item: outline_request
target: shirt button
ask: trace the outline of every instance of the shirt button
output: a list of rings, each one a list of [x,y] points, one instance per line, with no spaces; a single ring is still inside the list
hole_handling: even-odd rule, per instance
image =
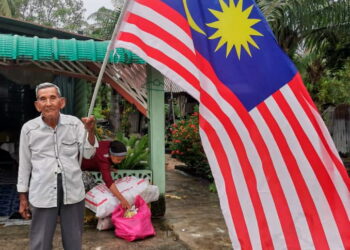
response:
[[[53,188],[56,189],[56,187]]]

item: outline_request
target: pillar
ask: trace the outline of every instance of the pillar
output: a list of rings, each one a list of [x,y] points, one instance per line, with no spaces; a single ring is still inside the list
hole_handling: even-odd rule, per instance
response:
[[[149,132],[149,145],[150,153],[149,162],[153,177],[153,183],[158,186],[160,193],[160,199],[156,202],[152,203],[152,215],[158,217],[164,215],[165,211],[165,135],[164,92],[164,78],[160,72],[148,65],[147,68],[147,80],[148,102]]]

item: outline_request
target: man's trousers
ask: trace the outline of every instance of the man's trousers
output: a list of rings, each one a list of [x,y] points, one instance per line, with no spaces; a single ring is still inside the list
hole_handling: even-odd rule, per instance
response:
[[[75,204],[63,205],[63,191],[61,174],[58,174],[58,181],[57,189],[58,195],[58,206],[51,208],[39,208],[31,206],[32,218],[30,233],[30,250],[52,250],[52,243],[55,232],[58,216],[60,219],[61,233],[64,250],[77,250],[81,249],[82,241],[83,224],[84,214],[84,200]]]

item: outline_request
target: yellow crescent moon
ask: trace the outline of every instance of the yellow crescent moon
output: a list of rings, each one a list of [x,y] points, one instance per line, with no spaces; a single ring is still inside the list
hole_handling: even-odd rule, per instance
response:
[[[188,0],[183,0],[183,3],[187,19],[191,28],[196,31],[204,35],[206,35],[206,34],[195,22],[192,17],[190,12],[188,8],[187,1]]]

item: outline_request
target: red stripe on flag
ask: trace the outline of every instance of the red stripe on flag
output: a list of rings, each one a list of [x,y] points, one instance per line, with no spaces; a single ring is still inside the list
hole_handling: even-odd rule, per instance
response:
[[[300,249],[300,245],[291,213],[289,209],[288,204],[275,169],[269,152],[262,136],[254,121],[235,95],[223,84],[220,82],[209,63],[203,58],[201,58],[202,72],[205,72],[207,77],[215,84],[220,94],[237,112],[245,126],[250,129],[247,129],[257,150],[263,165],[263,169],[271,192],[281,224],[287,246],[292,246],[296,249]],[[218,116],[219,114],[226,119],[229,119],[222,111],[218,104],[211,103],[210,105],[206,105],[212,112]],[[235,131],[231,123],[228,128],[227,125],[232,122],[226,120],[225,123],[226,131]],[[237,138],[232,138],[229,132],[233,146],[237,143]],[[240,144],[240,148],[244,150],[244,146]],[[215,110],[212,109],[215,105]],[[215,102],[213,99],[211,102]],[[241,168],[245,170],[245,167]]]
[[[300,87],[299,91],[294,92],[296,93],[301,93],[302,95],[309,104],[310,105],[318,112],[318,110],[316,106],[306,88],[301,77],[300,73],[297,73],[296,76],[291,80],[292,84],[289,84],[292,89],[293,86],[298,87]],[[298,96],[300,95],[295,95]]]
[[[329,205],[330,206],[337,225],[339,229],[339,231],[343,233],[341,235],[344,246],[350,246],[350,223],[343,203],[326,169],[326,166],[324,165],[317,152],[314,148],[307,135],[298,121],[293,111],[279,90],[273,95],[275,99],[292,128],[298,140],[300,145],[312,168],[324,193]]]
[[[252,249],[251,241],[249,235],[242,210],[234,183],[229,162],[223,146],[215,130],[207,120],[200,115],[200,126],[207,135],[209,141],[211,145],[211,148],[215,148],[215,156],[218,162],[218,167],[220,168],[221,174],[224,180],[224,184],[226,192],[227,199],[229,206],[231,216],[236,229],[237,236],[242,248],[247,250]]]
[[[147,0],[135,0],[135,2],[137,2],[152,9],[171,21],[176,24],[180,27],[191,37],[191,31],[188,22],[185,18],[172,8],[170,7],[166,4],[161,1],[157,0],[151,0],[153,1]]]
[[[316,208],[311,195],[300,171],[299,167],[295,158],[278,124],[272,115],[265,103],[261,103],[258,107],[259,112],[260,112],[269,128],[277,144],[285,162],[297,193],[305,214],[307,222],[309,226],[315,249],[329,249],[328,243]]]
[[[290,87],[296,97],[301,105],[304,111],[309,118],[315,130],[320,138],[328,153],[335,165],[341,175],[344,182],[349,190],[350,190],[350,180],[347,172],[344,165],[334,153],[326,139],[318,122],[315,118],[308,104],[311,104],[305,100],[309,100],[310,99],[306,97],[309,96],[309,95],[305,87],[302,83],[302,81],[299,74],[298,74],[295,79],[291,82]],[[317,110],[315,106],[313,104],[312,107],[315,107],[315,110]]]
[[[225,128],[226,131],[229,136],[234,148],[237,153],[238,158],[249,192],[250,197],[252,201],[258,224],[259,227],[261,243],[264,248],[273,248],[272,238],[270,233],[266,218],[257,188],[257,183],[255,175],[247,155],[247,153],[243,143],[236,129],[232,124],[227,115],[222,112],[222,110],[216,102],[205,91],[201,91],[201,103],[207,107],[219,120]]]
[[[132,34],[124,31],[120,33],[120,36],[119,40],[132,43],[134,44],[143,50],[147,55],[155,60],[164,64],[180,75],[190,84],[196,89],[199,91],[200,88],[198,79],[190,72],[180,64],[176,61],[159,50],[149,46],[140,39],[141,38]]]
[[[127,20],[128,23],[133,24],[137,26],[142,30],[155,36],[159,38],[169,45],[182,54],[195,65],[195,56],[194,52],[189,49],[185,44],[176,37],[172,35],[168,32],[163,29],[156,24],[142,17],[135,15],[131,13],[128,17]]]

